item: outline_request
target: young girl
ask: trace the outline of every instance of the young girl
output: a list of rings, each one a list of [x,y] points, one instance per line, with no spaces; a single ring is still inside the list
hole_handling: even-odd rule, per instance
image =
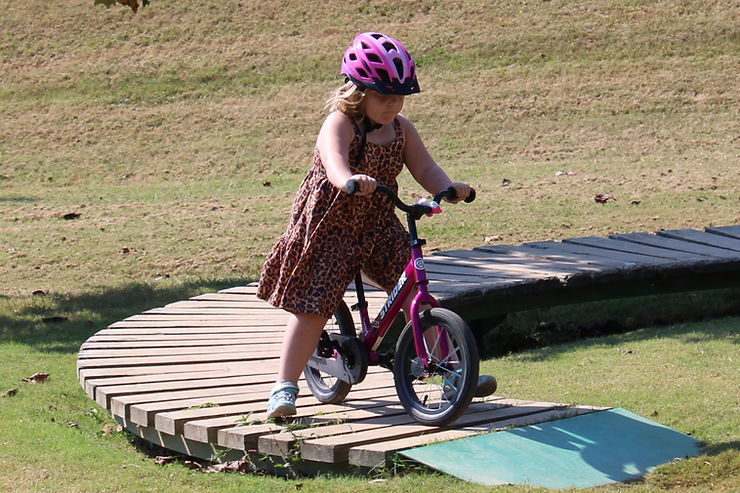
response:
[[[312,164],[295,198],[287,230],[279,239],[265,261],[259,283],[258,297],[291,313],[283,340],[278,378],[268,403],[268,419],[296,414],[295,401],[298,391],[297,381],[317,345],[325,323],[332,316],[346,289],[359,270],[388,292],[392,289],[408,261],[408,235],[395,214],[393,204],[384,196],[370,196],[379,182],[397,188],[396,178],[405,165],[417,182],[432,195],[451,186],[457,191],[458,202],[468,196],[470,189],[465,183],[453,183],[430,156],[412,123],[401,112],[405,96],[419,92],[414,62],[399,41],[379,33],[361,33],[345,51],[340,72],[348,78],[327,103],[329,113],[319,133]],[[352,197],[342,191],[350,178],[359,184],[358,192]]]

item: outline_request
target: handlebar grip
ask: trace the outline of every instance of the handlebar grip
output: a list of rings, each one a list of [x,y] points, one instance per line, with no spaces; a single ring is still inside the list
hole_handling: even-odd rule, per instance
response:
[[[476,197],[476,193],[475,189],[471,188],[468,197],[467,196],[464,200],[464,202],[469,203],[474,201]]]
[[[352,179],[350,179],[346,181],[345,186],[345,191],[348,195],[352,196],[358,190],[359,186],[356,180]]]

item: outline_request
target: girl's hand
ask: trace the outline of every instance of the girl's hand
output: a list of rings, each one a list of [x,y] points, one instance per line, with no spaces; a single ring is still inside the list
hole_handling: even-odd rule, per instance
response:
[[[351,176],[348,181],[353,180],[357,183],[357,187],[355,195],[362,196],[367,196],[372,194],[375,190],[377,186],[377,181],[373,178],[367,175],[361,174],[357,174]]]
[[[465,183],[452,183],[450,186],[455,189],[457,194],[457,198],[453,200],[447,200],[454,204],[459,202],[467,198],[469,194],[471,189],[469,185]]]

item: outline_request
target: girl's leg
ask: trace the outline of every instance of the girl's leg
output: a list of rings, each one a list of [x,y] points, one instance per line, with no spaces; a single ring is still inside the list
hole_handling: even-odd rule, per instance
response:
[[[328,319],[321,316],[309,314],[291,314],[287,325],[282,344],[278,381],[297,382],[305,366],[316,348],[323,329]]]
[[[291,314],[286,329],[283,339],[278,377],[276,384],[273,388],[268,405],[267,418],[279,418],[296,414],[295,400],[298,393],[297,381],[318,343],[322,330],[328,320],[323,317],[306,314]]]

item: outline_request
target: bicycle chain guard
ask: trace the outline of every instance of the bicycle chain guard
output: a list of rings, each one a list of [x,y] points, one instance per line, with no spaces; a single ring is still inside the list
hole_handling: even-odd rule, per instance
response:
[[[328,334],[324,332],[316,350],[308,362],[308,366],[351,384],[361,383],[366,376],[368,365],[368,353],[358,338],[345,336],[338,334]]]

